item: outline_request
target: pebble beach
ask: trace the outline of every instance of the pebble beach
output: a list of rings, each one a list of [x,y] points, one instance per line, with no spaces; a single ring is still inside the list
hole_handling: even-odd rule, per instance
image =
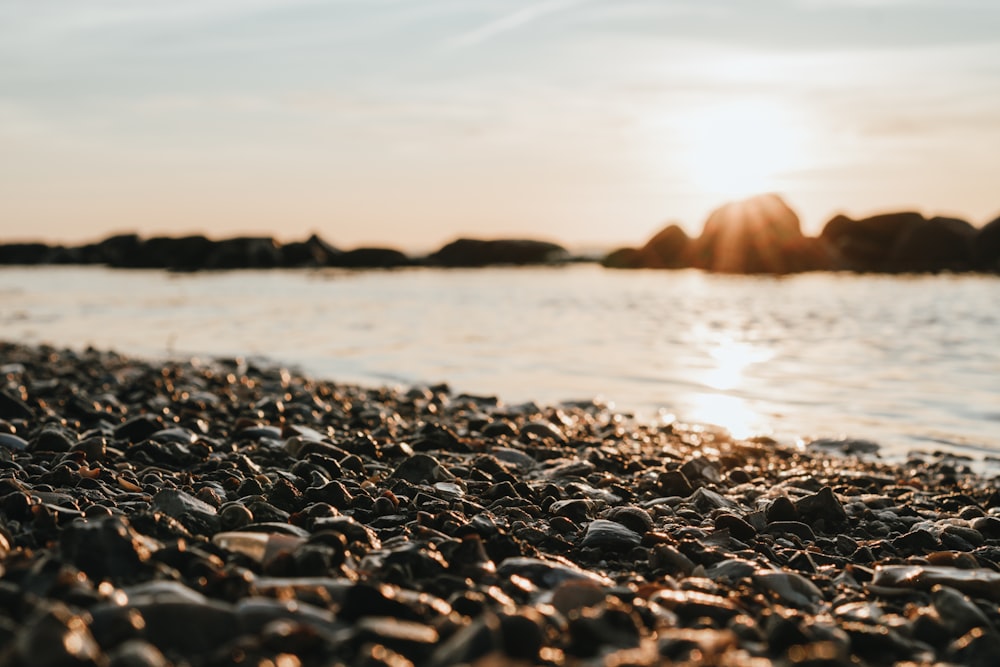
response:
[[[994,480],[978,475],[960,458],[932,451],[890,464],[877,459],[868,443],[847,441],[814,448],[787,447],[767,438],[736,439],[716,427],[678,422],[648,425],[593,401],[559,405],[507,404],[497,397],[456,394],[444,385],[401,390],[343,385],[237,359],[146,361],[108,351],[0,343],[0,666],[59,665],[141,666],[482,665],[995,665],[1000,655],[1000,501]]]

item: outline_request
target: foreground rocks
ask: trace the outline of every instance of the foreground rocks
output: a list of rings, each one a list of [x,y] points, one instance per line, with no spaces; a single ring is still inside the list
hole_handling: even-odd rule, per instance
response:
[[[493,398],[451,394],[442,386],[401,391],[340,386],[234,360],[147,364],[112,353],[0,346],[0,665],[394,665],[508,664],[581,665],[772,665],[993,664],[1000,646],[1000,494],[957,460],[926,454],[897,467],[854,458],[877,447],[866,441],[821,441],[808,450],[787,449],[765,439],[737,441],[712,428],[680,424],[638,425],[595,404],[506,406]]]

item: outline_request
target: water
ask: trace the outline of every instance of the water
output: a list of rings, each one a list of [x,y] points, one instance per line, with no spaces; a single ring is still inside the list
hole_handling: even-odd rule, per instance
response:
[[[372,272],[282,271],[175,274],[82,267],[0,268],[0,338],[25,343],[45,342],[78,348],[88,345],[144,356],[262,356],[328,379],[379,385],[448,382],[454,390],[499,396],[507,402],[551,402],[599,397],[646,419],[666,418],[668,412],[685,421],[719,424],[740,437],[761,433],[789,443],[798,438],[847,436],[875,440],[892,456],[912,450],[950,449],[979,458],[1000,452],[1000,313],[996,308],[1000,279],[984,276],[895,277],[812,274],[777,279],[716,276],[693,272],[616,272],[587,265],[561,268]]]

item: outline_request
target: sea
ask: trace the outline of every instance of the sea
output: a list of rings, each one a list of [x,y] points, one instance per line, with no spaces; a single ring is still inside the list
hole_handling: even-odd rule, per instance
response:
[[[156,360],[193,357],[237,357],[287,366],[317,378],[370,386],[427,386],[446,382],[454,393],[495,396],[507,404],[533,402],[543,405],[597,399],[642,421],[717,425],[737,437],[766,436],[785,444],[805,446],[814,441],[863,440],[879,444],[879,457],[902,460],[913,453],[948,452],[994,468],[1000,457],[1000,277],[975,275],[896,276],[813,273],[783,277],[722,276],[693,271],[614,271],[590,263],[555,267],[349,271],[318,269],[181,273],[89,267],[0,267],[0,340],[82,349],[91,346]]]

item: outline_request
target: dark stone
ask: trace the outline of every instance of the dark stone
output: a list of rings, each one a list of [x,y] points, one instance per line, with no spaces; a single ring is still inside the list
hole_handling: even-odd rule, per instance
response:
[[[936,217],[904,228],[891,247],[886,262],[887,270],[897,272],[966,271],[972,269],[972,243],[977,234],[975,227],[963,220],[941,217]]]
[[[43,243],[28,242],[30,243],[13,243],[0,245],[0,264],[9,265],[33,265],[49,263],[52,250],[49,246]]]
[[[367,247],[359,248],[333,255],[328,260],[327,265],[342,268],[396,268],[414,265],[413,260],[399,250],[388,248]]]
[[[331,265],[335,257],[341,254],[341,250],[331,245],[317,235],[313,234],[305,241],[288,243],[280,247],[282,260],[281,265],[285,267],[319,267]]]
[[[795,509],[802,520],[810,524],[817,529],[822,528],[828,531],[846,524],[848,518],[845,510],[839,500],[834,494],[831,488],[827,486],[816,493],[802,498],[794,503]]]
[[[612,251],[602,258],[601,263],[605,268],[622,269],[631,269],[644,268],[642,255],[639,249],[630,247],[623,247]]]
[[[738,516],[731,514],[720,514],[715,519],[715,527],[720,530],[728,530],[731,536],[736,539],[745,542],[752,540],[756,537],[757,531],[747,522]]]
[[[845,262],[845,267],[857,271],[886,271],[887,262],[894,246],[906,231],[921,226],[926,220],[917,212],[902,212],[881,214],[858,220],[841,215],[837,215],[826,224],[820,236],[836,249]]]
[[[146,564],[150,557],[150,550],[146,542],[132,527],[128,520],[118,515],[94,520],[75,521],[66,526],[60,537],[60,546],[63,553],[74,565],[96,581],[110,579],[119,582],[132,580],[148,569]]]
[[[797,521],[775,521],[769,523],[767,527],[766,532],[773,535],[786,534],[794,535],[807,542],[813,542],[816,538],[814,532],[807,524]]]
[[[613,521],[599,519],[591,522],[588,526],[580,546],[585,548],[594,547],[610,551],[628,551],[641,543],[642,536],[624,525]]]
[[[237,237],[214,243],[205,260],[204,269],[252,269],[271,268],[282,265],[282,257],[277,242],[271,237]]]
[[[928,531],[923,529],[917,529],[911,531],[892,540],[892,547],[902,553],[909,554],[915,553],[919,554],[928,551],[940,549],[942,543]]]
[[[462,238],[448,244],[426,258],[429,264],[450,267],[477,267],[493,265],[515,265],[548,264],[563,262],[569,259],[568,251],[563,247],[554,243],[535,240],[483,240]]]
[[[686,476],[680,471],[676,470],[674,471],[668,471],[660,474],[657,481],[658,490],[663,495],[668,497],[673,496],[688,497],[693,493],[694,489]]]
[[[388,617],[405,620],[416,621],[420,620],[419,614],[409,606],[394,598],[392,588],[387,586],[375,586],[364,583],[357,583],[345,592],[344,598],[338,613],[338,617],[350,622],[367,617]]]
[[[130,257],[137,256],[141,242],[139,235],[132,233],[113,235],[93,245],[84,246],[83,259],[84,263],[93,264],[106,264],[110,266],[127,266]]]
[[[180,238],[168,237],[155,237],[140,241],[131,249],[124,239],[118,243],[124,248],[129,248],[128,252],[109,253],[108,265],[116,267],[125,268],[163,268],[179,270],[192,270],[203,268],[214,243],[204,236],[194,235]]]
[[[981,228],[976,234],[972,242],[972,258],[974,266],[977,270],[1000,273],[1000,216]]]
[[[34,414],[31,408],[20,398],[4,390],[0,390],[0,419],[9,420],[28,420],[32,419]]]
[[[643,268],[670,269],[685,268],[691,266],[689,255],[691,240],[683,229],[674,223],[656,233],[641,249],[622,248],[607,255],[602,261],[603,265],[610,268]]]
[[[116,428],[114,434],[116,438],[123,439],[135,444],[148,438],[164,428],[162,422],[159,418],[148,415],[139,415],[125,422]]]
[[[65,433],[61,430],[53,427],[43,428],[33,440],[29,449],[35,452],[51,452],[62,453],[70,451],[75,443],[75,439]]]
[[[787,496],[778,496],[767,508],[765,514],[767,523],[772,523],[776,521],[797,521],[801,518],[795,506]]]
[[[25,450],[29,447],[29,443],[25,440],[14,434],[0,433],[0,448],[12,451],[21,451]]]

